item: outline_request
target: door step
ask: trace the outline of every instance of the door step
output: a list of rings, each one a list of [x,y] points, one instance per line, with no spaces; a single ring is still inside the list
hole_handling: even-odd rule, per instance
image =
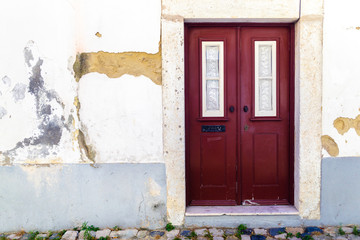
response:
[[[274,205],[270,206],[188,206],[186,209],[185,216],[216,216],[227,215],[231,216],[242,215],[299,215],[298,210],[294,206],[290,205]]]

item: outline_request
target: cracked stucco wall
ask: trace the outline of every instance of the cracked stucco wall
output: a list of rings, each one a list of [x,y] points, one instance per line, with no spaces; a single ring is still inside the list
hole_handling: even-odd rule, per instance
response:
[[[359,91],[360,87],[360,71],[359,64],[357,60],[360,55],[360,48],[359,44],[360,38],[360,24],[359,11],[360,5],[359,1],[349,0],[342,3],[325,0],[324,5],[325,10],[324,19],[324,41],[323,45],[324,49],[323,82],[323,104],[322,108],[323,116],[323,136],[329,136],[333,142],[327,140],[322,151],[324,157],[337,157],[360,156],[360,95]]]
[[[0,140],[0,165],[22,164],[103,163],[131,162],[135,163],[162,162],[161,68],[160,19],[160,1],[135,1],[124,4],[118,1],[90,2],[81,0],[57,1],[52,4],[38,0],[28,1],[19,0],[12,3],[2,3],[1,7],[6,12],[1,17],[2,36],[4,49],[0,58],[0,129],[2,136]],[[15,11],[17,4],[22,4],[24,9]]]
[[[164,226],[166,219],[166,192],[165,173],[162,146],[162,105],[160,23],[161,0],[116,1],[56,0],[52,1],[34,0],[1,1],[0,29],[1,46],[0,65],[0,171],[3,180],[0,186],[1,231],[9,231],[41,229],[46,230],[72,227],[86,221],[98,226],[109,227],[116,225],[131,227],[158,228]]]
[[[74,58],[75,44],[75,30],[71,26],[74,19],[73,9],[68,2],[55,1],[51,3],[36,1],[1,2],[1,9],[4,11],[0,18],[2,52],[0,60],[0,165],[25,164],[42,164],[77,163],[82,161],[79,154],[79,144],[72,139],[72,134],[76,127],[77,122],[76,111],[73,101],[77,88],[71,69]],[[40,7],[47,11],[39,11]]]

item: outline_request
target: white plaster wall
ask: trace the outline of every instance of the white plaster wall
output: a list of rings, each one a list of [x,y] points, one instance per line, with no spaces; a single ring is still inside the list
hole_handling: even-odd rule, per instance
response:
[[[77,21],[79,34],[78,51],[83,52],[95,52],[99,51],[114,52],[136,51],[141,52],[155,53],[158,52],[158,45],[160,38],[161,0],[137,0],[127,1],[109,0],[105,1],[91,0],[73,0],[73,2],[79,6],[77,17]],[[100,38],[95,35],[98,31],[102,35]]]
[[[356,132],[354,128],[350,128],[349,131],[341,135],[336,129],[333,124],[335,119],[342,117],[354,119],[360,114],[360,67],[358,59],[360,55],[360,18],[359,16],[360,2],[356,0],[347,0],[339,2],[337,1],[325,0],[324,5],[325,12],[324,17],[324,48],[323,83],[323,135],[328,135],[334,139],[337,144],[339,149],[339,153],[338,157],[347,156],[360,156],[360,137]],[[329,156],[329,154],[323,149],[323,156]]]
[[[1,41],[0,70],[0,108],[5,109],[6,114],[1,114],[0,121],[0,151],[12,157],[13,163],[59,161],[70,162],[79,162],[79,154],[71,138],[71,130],[64,128],[57,133],[62,135],[59,144],[36,144],[21,148],[17,148],[17,144],[23,142],[27,139],[35,139],[41,135],[42,131],[38,126],[45,123],[57,121],[60,125],[65,125],[67,120],[71,119],[74,109],[72,104],[76,89],[76,85],[73,79],[70,68],[75,55],[75,30],[72,26],[75,18],[75,13],[69,2],[58,0],[53,1],[39,0],[27,1],[16,0],[12,1],[1,1],[0,6],[2,13],[0,17],[0,37]],[[41,76],[44,82],[43,94],[38,95],[40,106],[49,105],[52,112],[48,115],[41,115],[36,112],[36,96],[30,92],[30,78],[33,74],[33,68],[41,60]],[[0,154],[0,165],[4,162],[5,156]],[[27,62],[24,50],[28,52],[28,61]],[[53,97],[47,97],[46,93],[52,93]]]
[[[154,83],[148,78],[143,76],[137,77],[129,75],[124,75],[118,78],[112,79],[102,74],[92,73],[84,76],[79,80],[79,90],[81,128],[86,136],[86,143],[90,145],[96,153],[95,162],[134,162],[139,163],[162,162],[162,109],[161,86]],[[78,18],[82,18],[78,25],[80,33],[77,44],[77,52],[95,52],[99,51],[112,52],[125,52],[129,51],[155,53],[159,52],[161,2],[156,0],[119,1],[115,0],[103,1],[90,1],[80,0],[76,2],[81,5]],[[98,31],[102,37],[95,36]]]
[[[222,22],[226,21],[229,22],[249,22],[247,21],[257,22],[261,21],[268,22],[285,22],[294,21],[298,18],[299,12],[299,0],[245,0],[241,1],[225,0],[220,1],[216,0],[207,1],[203,0],[193,1],[195,0],[162,0],[162,10],[163,18],[171,19],[178,18],[184,18],[188,21],[213,21],[217,19]]]
[[[120,78],[110,79],[105,75],[96,73],[91,73],[82,77],[79,84],[79,99],[81,104],[80,113],[81,124],[86,130],[88,137],[87,143],[95,148],[96,155],[94,160],[98,163],[123,162],[133,163],[140,162],[162,162],[162,109],[161,86],[156,85],[149,79],[143,76],[137,77],[129,75],[124,75]]]
[[[162,162],[162,123],[161,86],[154,83],[148,78],[143,76],[135,77],[127,75],[112,80],[105,75],[95,73],[86,75],[76,82],[74,77],[73,66],[77,54],[84,52],[136,52],[155,53],[159,52],[161,5],[161,0],[152,0],[120,1],[114,0],[100,1],[90,0],[49,1],[43,0],[14,0],[0,3],[1,14],[0,19],[1,38],[0,73],[0,164],[64,163],[109,162]],[[86,145],[96,152],[95,159],[88,158],[79,138],[79,129],[84,133]],[[75,104],[77,96],[81,104]],[[80,106],[79,114],[76,110]]]

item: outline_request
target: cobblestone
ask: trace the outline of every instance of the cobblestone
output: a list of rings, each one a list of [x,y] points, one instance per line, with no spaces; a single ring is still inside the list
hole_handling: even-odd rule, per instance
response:
[[[325,234],[336,234],[337,230],[337,228],[335,227],[325,227],[327,228],[323,228],[325,229],[323,230]]]
[[[256,228],[253,230],[255,235],[267,235],[267,230],[259,228]]]
[[[83,231],[80,231],[78,236],[78,240],[84,240],[85,239],[84,234],[85,234],[85,230],[81,230]],[[95,238],[96,236],[96,232],[94,231],[88,231],[89,235]]]
[[[229,236],[225,239],[228,240],[237,240],[239,239],[235,236]],[[248,239],[243,239],[242,237],[242,240],[250,240],[250,238]]]
[[[199,236],[205,236],[207,233],[207,229],[205,228],[201,228],[203,229],[196,229],[194,230],[198,237]]]
[[[26,233],[22,235],[20,239],[21,240],[28,240],[30,238],[30,234],[28,233]],[[49,239],[50,239],[50,238],[49,237]],[[51,240],[52,240],[52,239],[51,238]]]
[[[105,238],[110,235],[111,231],[110,229],[102,229],[104,230],[100,230],[96,232],[96,236],[95,237],[96,239]]]
[[[180,230],[176,229],[173,230],[168,232],[166,232],[166,236],[168,239],[172,239],[179,235]]]
[[[275,235],[274,238],[277,239],[286,239],[287,238],[287,234],[286,233],[282,233],[282,234]]]
[[[16,240],[21,238],[23,236],[21,234],[17,234],[15,233],[10,235],[6,238],[13,240]]]
[[[209,239],[203,236],[200,236],[196,239],[199,240],[207,240]],[[236,240],[238,240],[237,238]]]
[[[275,236],[281,234],[285,232],[285,228],[270,228],[268,231],[270,235],[274,237]]]
[[[251,240],[251,239],[250,235],[241,235],[241,240]]]
[[[64,240],[76,240],[78,235],[78,232],[76,231],[66,231],[64,235],[63,235],[61,239]]]
[[[237,230],[238,229],[225,229],[225,233],[228,237],[229,236],[236,234]]]
[[[353,228],[349,227],[342,227],[342,229],[345,233],[346,234],[351,234],[353,232]]]
[[[49,238],[49,240],[61,239],[59,238],[61,238],[59,234],[60,233],[56,233],[52,234]],[[21,240],[23,240],[22,238]]]
[[[203,228],[178,228],[168,232],[164,229],[150,230],[132,228],[114,231],[110,229],[103,229],[96,231],[89,231],[89,237],[84,236],[85,231],[68,230],[60,237],[63,232],[47,233],[42,233],[38,234],[22,232],[4,233],[0,233],[1,240],[61,240],[93,240],[97,239],[108,240],[136,239],[155,240],[172,240],[176,239],[187,240],[191,239],[194,240],[238,240],[237,233],[237,229],[233,228]],[[269,228],[269,229],[262,228],[250,229],[245,229],[241,235],[241,240],[283,240],[287,239],[294,240],[360,240],[360,234],[353,234],[354,226],[341,226],[343,232],[339,232],[340,226],[306,227]],[[360,226],[356,226],[358,230]],[[300,234],[301,238],[298,238]]]
[[[300,234],[304,233],[304,228],[298,227],[286,227],[285,230],[287,233],[291,233],[291,234],[295,235],[299,232]]]
[[[191,231],[189,230],[182,230],[180,233],[181,236],[185,237],[189,237],[191,233]]]
[[[212,236],[217,237],[222,237],[224,233],[225,232],[221,229],[212,228],[208,230],[210,231],[209,232]],[[213,239],[215,240],[215,238]]]
[[[48,238],[48,234],[42,233],[43,234],[38,234],[36,237],[37,240],[44,240]],[[10,237],[11,236],[7,237],[10,238]]]
[[[146,230],[140,230],[137,234],[137,238],[141,239],[148,235],[148,231]]]
[[[304,233],[317,234],[317,235],[322,234],[323,234],[323,230],[317,227],[306,227]]]
[[[224,240],[224,238],[222,237],[217,236],[213,237],[213,240]]]

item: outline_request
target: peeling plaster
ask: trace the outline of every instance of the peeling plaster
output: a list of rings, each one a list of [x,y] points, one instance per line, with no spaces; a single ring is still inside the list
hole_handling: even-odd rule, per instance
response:
[[[80,130],[78,130],[77,137],[79,145],[82,154],[84,152],[87,158],[94,163],[95,163],[95,159],[96,153],[92,146],[88,144],[87,145],[86,139],[84,133]]]
[[[337,144],[334,139],[327,135],[322,135],[321,138],[322,147],[328,152],[330,156],[335,157],[339,155],[339,149]]]
[[[164,20],[176,22],[182,22],[184,21],[184,17],[180,15],[173,15],[163,14],[162,17]]]
[[[36,113],[37,127],[32,133],[31,137],[26,137],[16,143],[14,147],[8,150],[3,151],[2,155],[7,156],[1,161],[1,165],[11,163],[16,157],[20,149],[27,154],[27,163],[40,162],[39,158],[54,154],[53,147],[58,146],[61,140],[64,128],[69,130],[71,126],[67,126],[68,122],[65,124],[64,109],[64,104],[60,98],[56,91],[46,88],[42,70],[44,60],[38,56],[38,51],[34,41],[29,41],[27,45],[23,50],[24,58],[28,72],[28,84],[20,83],[16,83],[11,92],[14,103],[17,103],[25,98],[26,94],[33,97],[35,113]],[[3,83],[9,90],[11,85],[11,79],[7,76],[2,78]],[[6,113],[6,109],[0,106],[0,120]],[[34,148],[24,149],[29,146],[37,146]]]
[[[161,85],[162,70],[161,55],[161,43],[159,43],[159,51],[155,54],[151,54],[143,52],[130,52],[112,53],[100,51],[99,52],[81,53],[77,55],[73,68],[75,73],[76,80],[79,81],[82,76],[88,73],[97,72],[106,75],[111,78],[118,78],[125,74],[136,76],[143,75],[151,79],[156,85]]]
[[[2,119],[7,113],[7,111],[4,107],[0,106],[0,119]]]
[[[25,92],[27,88],[27,86],[25,84],[21,83],[17,83],[14,87],[12,91],[14,100],[16,101],[14,102],[17,102],[24,99],[25,97]]]
[[[86,139],[86,135],[84,134],[84,130],[76,129],[76,130],[73,134],[73,140],[77,141],[79,145],[82,160],[86,158],[95,164],[96,151],[94,149],[91,145],[87,143]],[[76,112],[78,119],[81,128],[84,129],[84,127],[81,123],[80,116],[80,111],[81,105],[78,97],[77,95],[74,99],[74,103],[73,103],[76,108]],[[73,125],[75,125],[75,121],[73,119]]]
[[[160,185],[156,183],[156,182],[153,178],[149,178],[148,181],[147,185],[148,185],[150,195],[154,197],[155,196],[160,196],[161,190],[161,189]]]
[[[1,165],[6,165],[4,166],[11,165],[11,161],[9,156],[5,154],[0,151],[0,159]]]
[[[3,84],[8,87],[11,85],[11,80],[8,76],[4,76],[2,79]]]
[[[354,128],[358,136],[359,135],[360,137],[360,115],[357,116],[357,117],[353,119],[351,118],[340,117],[334,120],[333,124],[334,126],[337,130],[339,134],[344,135],[344,133],[348,132],[350,128]]]

